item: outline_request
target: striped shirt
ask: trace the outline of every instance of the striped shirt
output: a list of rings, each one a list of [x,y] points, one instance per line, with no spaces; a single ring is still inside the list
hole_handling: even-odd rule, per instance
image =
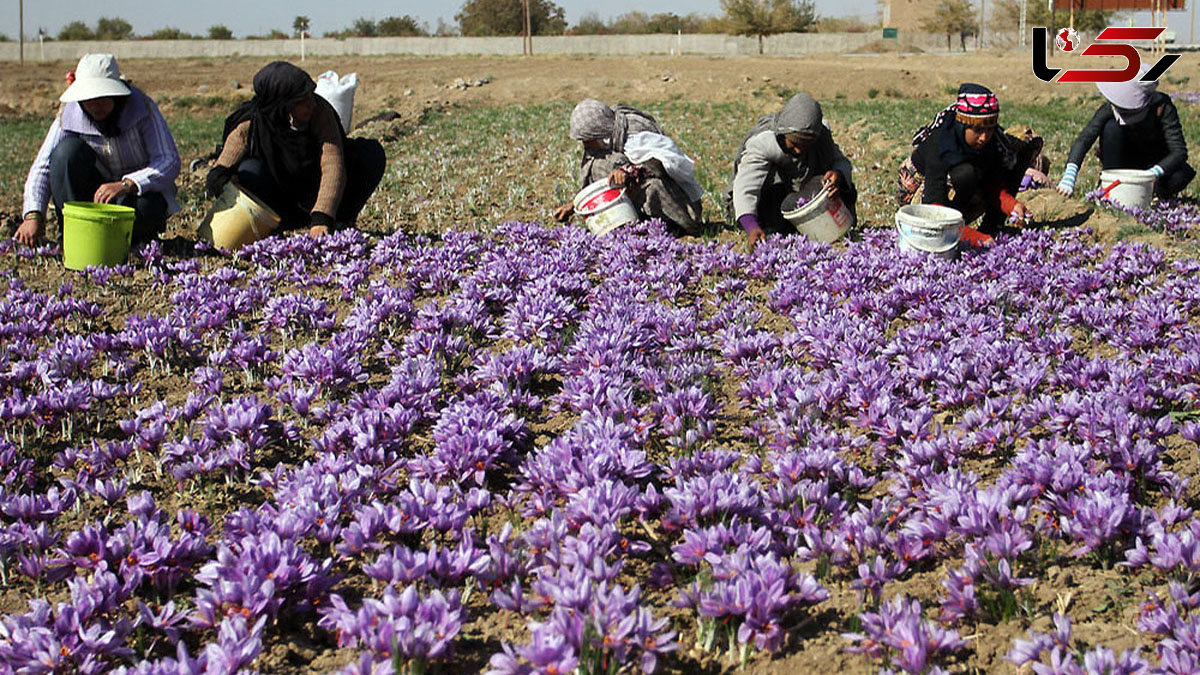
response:
[[[135,184],[139,195],[149,192],[159,192],[166,198],[169,214],[179,210],[175,180],[180,170],[180,159],[176,145],[164,118],[154,102],[138,89],[131,87],[131,98],[122,110],[119,124],[120,132],[116,137],[104,137],[77,102],[66,103],[52,124],[28,174],[25,184],[23,214],[35,211],[44,214],[51,196],[50,175],[50,158],[53,151],[65,137],[74,136],[81,138],[97,153],[97,168],[106,180],[115,182],[127,178]]]

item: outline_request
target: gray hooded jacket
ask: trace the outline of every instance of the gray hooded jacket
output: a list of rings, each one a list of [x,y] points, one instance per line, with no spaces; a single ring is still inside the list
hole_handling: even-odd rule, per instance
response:
[[[746,214],[756,214],[761,191],[769,185],[790,184],[791,189],[797,189],[810,178],[832,169],[841,173],[847,186],[852,184],[852,165],[833,140],[829,128],[824,125],[820,104],[808,93],[800,93],[793,96],[778,113],[762,117],[741,143],[734,158],[734,172],[725,195],[726,204],[732,206],[732,216],[735,220]],[[816,140],[798,157],[786,152],[777,137],[791,132],[806,132],[816,136]]]

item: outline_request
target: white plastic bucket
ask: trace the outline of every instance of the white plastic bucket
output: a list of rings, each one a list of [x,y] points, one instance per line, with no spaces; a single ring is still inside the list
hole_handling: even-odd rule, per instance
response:
[[[586,186],[574,199],[575,212],[585,218],[585,225],[593,234],[600,236],[628,223],[635,222],[638,218],[638,213],[632,202],[625,193],[625,188],[610,186],[606,178]]]
[[[911,204],[900,207],[895,216],[896,227],[899,235],[899,246],[901,250],[932,254],[945,259],[956,259],[958,252],[958,247],[964,225],[962,213],[955,209],[943,206],[924,204]]]
[[[798,232],[816,241],[829,243],[839,240],[856,221],[853,215],[839,197],[830,197],[828,188],[823,185],[822,177],[814,177],[805,182],[800,191],[800,195],[807,200],[805,204],[797,209],[782,214],[784,218],[796,228]]]
[[[1107,198],[1125,207],[1137,207],[1143,209],[1149,208],[1153,195],[1156,177],[1153,171],[1137,169],[1110,169],[1101,171],[1099,188],[1103,190],[1116,183],[1107,194]]]

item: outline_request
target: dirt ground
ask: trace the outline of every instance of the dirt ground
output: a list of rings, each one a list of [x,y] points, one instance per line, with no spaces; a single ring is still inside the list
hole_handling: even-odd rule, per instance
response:
[[[608,101],[656,102],[681,99],[708,102],[753,101],[765,111],[778,105],[777,99],[752,96],[766,84],[810,92],[820,100],[841,95],[851,100],[868,98],[871,90],[899,92],[903,98],[945,101],[961,80],[979,81],[995,89],[1005,101],[1070,105],[1072,97],[1094,93],[1094,86],[1045,84],[1032,75],[1029,52],[987,52],[979,54],[887,54],[825,55],[796,58],[766,57],[448,57],[414,57],[312,58],[302,64],[312,75],[327,70],[360,75],[355,114],[360,120],[384,111],[396,111],[402,120],[417,120],[428,109],[461,106],[494,107],[550,101],[575,101],[588,96]],[[199,100],[207,114],[225,114],[224,101],[249,97],[253,75],[267,60],[259,58],[121,61],[123,71],[169,110],[187,109]],[[1117,573],[1071,565],[1068,570],[1053,568],[1032,592],[1039,607],[1052,608],[1066,588],[1065,602],[1092,609],[1097,621],[1080,622],[1076,633],[1089,643],[1125,647],[1135,643],[1125,631],[1135,611],[1132,585]],[[0,63],[0,131],[5,120],[19,116],[52,114],[73,62]],[[819,631],[798,618],[782,655],[754,657],[746,671],[756,673],[801,673],[819,668],[861,671],[864,659],[844,653],[845,641],[832,630]],[[974,642],[972,657],[954,665],[955,671],[1012,672],[1012,665],[1001,659],[1015,637],[1023,637],[1026,627],[1012,621],[999,626],[962,626],[960,632]],[[350,656],[326,646],[276,643],[266,645],[267,662],[278,665],[276,672],[325,672],[345,664]],[[1029,201],[1042,220],[1065,227],[1086,221],[1101,234],[1116,232],[1118,219],[1044,190]],[[482,666],[499,639],[512,639],[503,626],[472,625],[464,634],[466,658]],[[839,625],[857,610],[848,581],[830,584],[839,600],[822,606],[818,626]],[[671,661],[668,670],[694,666],[708,672],[733,671],[733,666],[694,649],[690,640],[681,641],[681,658]],[[940,592],[945,569],[933,569],[905,585],[906,592],[930,606]],[[1200,87],[1200,59],[1188,55],[1170,70],[1178,88]],[[0,593],[0,611],[12,611],[19,597]],[[1145,236],[1165,248],[1171,245],[1162,235]],[[4,195],[4,205],[20,195]],[[196,191],[199,176],[188,178]],[[294,661],[305,663],[285,668],[281,664]],[[861,149],[851,140],[846,151]],[[1049,630],[1043,619],[1036,629]]]
[[[835,54],[798,57],[707,57],[697,56],[591,57],[587,56],[481,57],[425,57],[399,56],[310,58],[301,65],[313,75],[328,70],[359,73],[356,109],[363,112],[390,109],[406,116],[431,105],[530,103],[549,100],[572,101],[588,96],[609,100],[652,101],[678,99],[719,102],[744,99],[765,81],[808,91],[819,99],[842,94],[851,99],[867,97],[869,90],[894,90],[908,98],[946,98],[945,90],[965,80],[986,83],[1008,101],[1037,102],[1095,92],[1091,84],[1047,84],[1033,77],[1028,51],[985,52],[965,54]],[[228,59],[122,60],[123,72],[154,97],[211,96],[236,95],[235,82],[248,94],[253,76],[265,59],[241,57]],[[75,63],[55,62],[0,63],[0,119],[13,114],[53,112],[58,94],[65,86],[64,75]],[[1200,81],[1200,59],[1184,57],[1170,69],[1171,77]],[[454,86],[460,77],[463,85],[490,77],[487,86]],[[1072,56],[1051,60],[1050,66],[1067,65]]]

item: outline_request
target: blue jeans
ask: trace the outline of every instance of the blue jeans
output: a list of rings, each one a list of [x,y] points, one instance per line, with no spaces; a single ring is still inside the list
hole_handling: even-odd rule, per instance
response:
[[[96,167],[98,158],[94,150],[81,138],[69,136],[60,141],[50,155],[50,182],[52,198],[61,226],[64,203],[70,201],[91,202],[99,186],[107,181]],[[136,209],[131,241],[134,245],[152,240],[165,229],[168,207],[165,197],[159,192],[147,192],[140,195],[130,193],[115,202]]]
[[[273,209],[281,217],[281,227],[285,229],[309,225],[310,212],[316,200],[320,181],[308,185],[298,182],[285,187],[274,181],[264,161],[256,158],[246,158],[236,166],[238,184]],[[386,169],[386,154],[381,144],[373,139],[349,138],[344,141],[343,152],[346,180],[336,214],[330,214],[338,225],[355,223],[361,210],[378,185]]]

